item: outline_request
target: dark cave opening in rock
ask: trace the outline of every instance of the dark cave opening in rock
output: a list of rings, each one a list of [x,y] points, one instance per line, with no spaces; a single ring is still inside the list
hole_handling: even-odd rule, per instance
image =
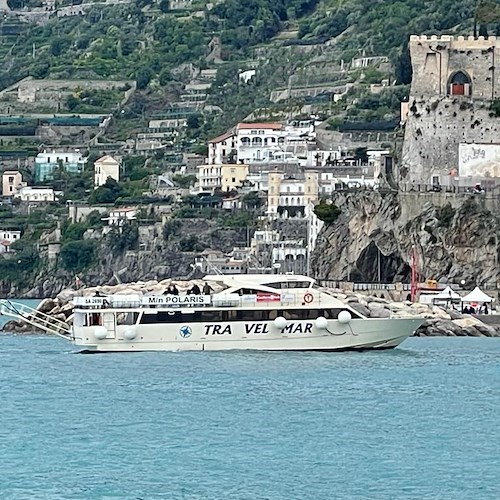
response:
[[[411,274],[411,269],[409,265],[404,262],[398,253],[393,253],[387,256],[380,252],[375,243],[371,242],[368,247],[365,248],[356,262],[356,267],[350,271],[350,281],[374,283],[376,282],[387,283],[391,283],[399,281],[404,282],[409,282]]]

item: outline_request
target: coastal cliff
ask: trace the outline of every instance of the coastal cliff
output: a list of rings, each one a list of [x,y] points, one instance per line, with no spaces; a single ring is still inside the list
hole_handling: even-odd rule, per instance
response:
[[[491,284],[496,286],[498,279],[498,220],[495,200],[483,195],[457,195],[450,193],[438,193],[357,191],[334,193],[333,201],[341,210],[341,214],[335,222],[325,227],[319,236],[311,264],[314,275],[321,279],[377,282],[409,281],[411,271],[412,249],[415,249],[417,270],[421,278],[460,282],[464,279],[466,286]]]

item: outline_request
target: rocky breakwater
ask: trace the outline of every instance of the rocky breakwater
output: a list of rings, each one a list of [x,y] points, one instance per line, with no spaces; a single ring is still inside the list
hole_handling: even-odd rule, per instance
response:
[[[445,310],[440,307],[406,301],[402,302],[391,302],[384,299],[352,292],[337,290],[328,290],[331,295],[347,303],[354,309],[369,318],[410,317],[426,318],[425,323],[415,332],[415,336],[451,336],[500,337],[500,331],[491,325],[487,325],[478,319],[470,315],[464,315],[454,310]]]

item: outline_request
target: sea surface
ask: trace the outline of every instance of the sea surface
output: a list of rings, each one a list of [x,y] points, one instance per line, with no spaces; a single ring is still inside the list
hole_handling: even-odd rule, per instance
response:
[[[244,500],[395,499],[500,499],[500,338],[411,338],[394,351],[355,353],[301,353],[231,352],[79,354],[65,340],[49,337],[0,335],[0,499],[183,499]]]

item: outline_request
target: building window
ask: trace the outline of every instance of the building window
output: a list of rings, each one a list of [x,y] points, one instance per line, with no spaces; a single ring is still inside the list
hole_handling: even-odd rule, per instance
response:
[[[14,180],[14,177],[9,177],[8,180],[9,184],[13,184]]]
[[[234,176],[232,179],[232,183],[235,183],[236,182],[236,178]]]

